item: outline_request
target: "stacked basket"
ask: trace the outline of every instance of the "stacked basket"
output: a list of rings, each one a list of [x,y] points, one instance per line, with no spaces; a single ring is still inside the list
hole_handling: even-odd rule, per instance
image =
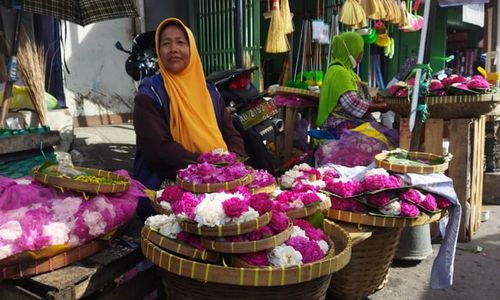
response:
[[[168,218],[172,216],[154,216],[147,220],[142,232],[142,248],[144,255],[160,268],[166,294],[169,299],[324,299],[331,280],[331,275],[345,267],[349,263],[351,252],[351,240],[347,233],[337,225],[321,219],[322,229],[329,241],[329,249],[320,260],[289,266],[258,266],[242,259],[242,255],[269,251],[285,243],[292,234],[293,228],[292,217],[306,217],[314,215],[323,216],[319,211],[330,208],[330,203],[316,203],[288,211],[288,214],[281,212],[285,222],[284,230],[255,240],[242,239],[271,223],[274,211],[263,212],[259,210],[259,217],[240,223],[227,223],[220,225],[210,226],[197,222],[198,218],[187,220],[179,217],[178,207],[174,200],[170,209],[176,213],[180,230],[174,238],[165,230],[155,228],[149,220],[156,218]],[[266,192],[273,192],[276,185],[274,178],[270,182],[262,181],[261,186],[248,185],[248,189],[223,183],[218,185],[218,193],[207,193],[199,196],[204,201],[216,194],[229,194],[228,199],[241,196],[243,190],[251,191],[262,197],[270,196]],[[192,183],[182,184],[178,181],[176,186],[168,186],[163,193],[166,199],[180,191],[177,202],[192,196],[193,191],[205,191],[207,186],[201,187]],[[199,244],[180,241],[179,237],[189,234],[199,240]],[[257,171],[251,176],[259,179],[263,177]],[[162,213],[169,211],[162,206]]]
[[[371,227],[373,232],[371,237],[353,246],[351,262],[347,267],[333,275],[331,285],[328,293],[339,299],[362,299],[384,286],[388,278],[388,271],[399,245],[399,239],[403,228],[422,225],[437,221],[447,215],[446,210],[436,209],[429,211],[420,207],[420,213],[411,217],[402,215],[386,215],[375,213],[370,209],[366,211],[349,211],[340,209],[334,200],[333,207],[327,212],[326,217],[335,221]],[[425,167],[421,166],[414,167],[392,163],[387,158],[388,154],[384,153],[376,157],[376,165],[387,170],[395,170],[416,173],[425,173],[431,168],[443,169],[443,164]],[[390,192],[403,197],[407,191],[412,190],[410,186],[374,192],[372,195]],[[430,157],[427,153],[410,153],[412,157],[426,159]],[[359,200],[364,196],[355,196],[344,200],[365,202]]]

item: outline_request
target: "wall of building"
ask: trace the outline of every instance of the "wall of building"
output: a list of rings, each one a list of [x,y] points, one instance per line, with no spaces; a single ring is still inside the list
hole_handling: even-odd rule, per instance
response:
[[[62,31],[63,47],[63,53],[69,73],[64,70],[66,103],[74,117],[101,115],[101,116],[131,112],[133,105],[133,99],[135,92],[134,81],[126,74],[124,65],[127,58],[126,54],[115,49],[114,45],[116,41],[121,41],[125,48],[130,47],[135,31],[135,22],[131,19],[118,19],[91,24],[84,27],[72,23],[66,22],[67,36]]]

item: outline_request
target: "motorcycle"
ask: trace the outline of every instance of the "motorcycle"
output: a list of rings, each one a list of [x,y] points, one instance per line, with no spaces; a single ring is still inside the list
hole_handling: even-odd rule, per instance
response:
[[[133,39],[131,51],[124,48],[120,41],[115,42],[115,48],[120,51],[127,53],[129,55],[125,64],[125,71],[135,82],[139,83],[143,78],[152,76],[158,72],[158,68],[155,45],[155,31],[149,31],[138,35]]]
[[[284,126],[283,120],[278,117],[278,109],[272,100],[265,100],[266,92],[261,92],[255,87],[251,81],[251,75],[258,67],[252,67],[247,69],[242,68],[211,73],[206,78],[214,83],[225,102],[227,108],[232,112],[235,128],[239,131],[243,138],[245,143],[245,149],[250,158],[250,165],[256,169],[262,169],[267,171],[272,174],[277,173],[276,156],[276,152],[269,148],[272,144],[276,150],[275,144],[278,136],[283,132]]]

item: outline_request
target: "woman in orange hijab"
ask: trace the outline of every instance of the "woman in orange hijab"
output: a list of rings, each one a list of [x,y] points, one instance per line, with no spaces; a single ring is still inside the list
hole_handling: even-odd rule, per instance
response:
[[[201,61],[192,32],[179,19],[169,18],[162,21],[156,30],[156,49],[160,70],[160,74],[144,79],[141,83],[136,97],[133,116],[137,147],[134,165],[134,177],[150,189],[157,190],[165,179],[175,179],[176,171],[187,166],[189,162],[196,161],[198,154],[220,148],[245,155],[243,139],[233,125],[231,116],[224,106],[224,102],[213,84],[206,81]],[[141,216],[148,216],[151,211],[148,202],[139,203],[138,212]]]

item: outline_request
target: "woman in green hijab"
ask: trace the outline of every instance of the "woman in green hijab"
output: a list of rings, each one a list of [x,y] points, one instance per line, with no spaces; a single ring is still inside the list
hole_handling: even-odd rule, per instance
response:
[[[370,113],[376,111],[387,112],[387,107],[385,103],[377,102],[373,102],[368,92],[367,86],[361,80],[354,70],[362,59],[363,55],[364,42],[361,36],[356,32],[345,32],[338,36],[335,36],[332,42],[333,56],[333,60],[326,73],[321,90],[317,120],[317,124],[323,130],[333,135],[338,138],[344,129],[350,129],[358,126],[365,122],[370,122],[374,120]]]

